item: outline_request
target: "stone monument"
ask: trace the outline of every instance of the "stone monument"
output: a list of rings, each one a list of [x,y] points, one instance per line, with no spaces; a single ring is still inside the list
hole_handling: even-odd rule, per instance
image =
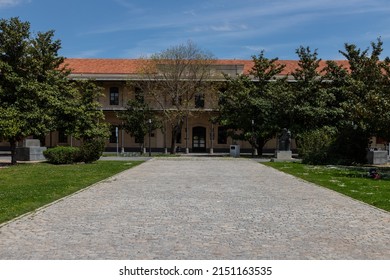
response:
[[[19,161],[38,161],[45,160],[43,153],[47,148],[45,147],[41,147],[40,144],[40,140],[36,139],[25,139],[23,142],[22,147],[17,147],[16,150],[16,160]]]
[[[388,163],[388,151],[384,150],[369,150],[367,153],[367,160],[369,164],[382,165],[384,165]]]
[[[276,152],[276,159],[279,160],[292,160],[291,141],[291,132],[286,128],[284,128],[281,132],[279,136],[278,143],[278,148]]]

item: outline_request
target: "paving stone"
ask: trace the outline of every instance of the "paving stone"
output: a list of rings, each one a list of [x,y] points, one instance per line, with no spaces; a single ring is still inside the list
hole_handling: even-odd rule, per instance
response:
[[[186,157],[154,159],[32,213],[0,226],[0,259],[390,259],[390,213],[383,211],[334,192],[300,180],[248,159]]]

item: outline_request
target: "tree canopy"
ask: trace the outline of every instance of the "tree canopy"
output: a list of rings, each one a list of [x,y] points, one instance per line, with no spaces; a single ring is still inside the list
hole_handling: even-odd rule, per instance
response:
[[[340,108],[343,112],[343,118],[338,123],[338,136],[333,147],[337,156],[347,163],[354,162],[364,162],[366,159],[366,151],[370,145],[369,141],[372,136],[382,137],[388,141],[390,140],[389,128],[388,124],[390,120],[390,93],[389,58],[380,59],[383,49],[383,43],[380,38],[375,42],[371,42],[371,48],[367,48],[363,50],[359,49],[356,45],[345,43],[345,50],[339,52],[345,57],[349,64],[349,68],[345,68],[332,62],[328,62],[327,73],[327,78],[333,81],[330,86],[330,90],[337,95]]]
[[[297,69],[289,73],[294,79],[288,82],[286,78],[282,78],[283,65],[275,65],[278,59],[267,59],[262,51],[259,56],[252,56],[254,66],[249,75],[240,75],[236,77],[226,77],[225,88],[221,94],[220,115],[220,122],[235,132],[233,136],[239,139],[248,141],[261,152],[262,145],[284,127],[289,128],[300,145],[299,140],[305,138],[301,143],[313,147],[321,147],[322,151],[312,153],[326,160],[331,157],[338,162],[351,163],[365,161],[370,137],[375,136],[390,140],[390,130],[388,124],[390,120],[390,59],[379,60],[383,49],[383,42],[379,39],[371,44],[371,48],[362,50],[351,44],[345,44],[345,50],[339,52],[346,57],[348,64],[341,65],[333,61],[327,61],[324,65],[318,57],[317,49],[313,51],[308,47],[299,47],[296,51],[299,58]],[[310,138],[317,143],[308,143]]]
[[[144,143],[144,136],[148,133],[149,129],[154,130],[161,127],[160,121],[157,116],[151,109],[148,104],[140,100],[134,99],[136,100],[129,100],[126,107],[126,110],[118,113],[118,117],[123,123],[123,128],[133,137],[139,140],[140,148],[140,153],[143,153]]]
[[[80,137],[87,138],[105,134],[95,130],[104,130],[103,123],[99,123],[103,116],[97,109],[99,108],[96,102],[96,90],[90,90],[94,85],[88,82],[78,83],[71,81],[68,77],[69,71],[61,66],[65,59],[58,54],[61,47],[60,41],[54,39],[54,31],[39,32],[34,37],[30,31],[30,23],[21,21],[17,18],[0,19],[0,113],[2,117],[0,121],[0,139],[10,142],[12,154],[12,163],[15,163],[15,154],[16,142],[20,141],[29,136],[42,138],[51,131],[66,127],[66,131]],[[86,126],[89,121],[89,127]]]
[[[324,132],[333,135],[326,138],[326,145],[318,144],[331,155],[347,162],[364,162],[370,136],[378,136],[390,142],[390,58],[380,59],[383,51],[383,41],[379,38],[368,48],[362,50],[355,45],[346,43],[341,53],[349,64],[341,65],[333,61],[322,62],[316,50],[301,46],[295,51],[299,59],[298,67],[289,74],[294,80],[289,80],[283,74],[286,67],[275,58],[266,58],[263,50],[259,55],[252,56],[253,66],[249,73],[232,77],[227,75],[220,92],[218,121],[232,132],[232,137],[247,141],[261,154],[263,146],[283,128],[289,128],[296,139],[313,137],[320,142]],[[16,18],[0,19],[0,140],[10,141],[14,164],[16,143],[29,136],[37,137],[43,140],[49,132],[59,130],[85,141],[108,137],[108,126],[104,121],[104,116],[97,101],[102,91],[93,81],[76,81],[69,79],[70,71],[64,67],[64,57],[60,56],[61,42],[55,39],[54,30],[32,34],[29,23]],[[176,152],[176,140],[187,119],[201,109],[205,95],[214,93],[215,87],[221,84],[212,80],[214,56],[189,41],[185,44],[174,46],[153,55],[143,61],[140,72],[143,76],[142,80],[130,83],[142,92],[145,103],[134,101],[129,102],[127,109],[120,117],[124,122],[126,130],[133,136],[141,138],[146,134],[146,119],[154,119],[153,124],[163,123],[162,127],[164,134],[168,125],[171,129],[171,154]],[[151,108],[158,110],[160,114],[152,114]],[[327,155],[320,156],[325,159]]]
[[[232,77],[226,76],[225,90],[221,91],[220,114],[220,123],[230,129],[232,137],[237,139],[249,141],[254,149],[256,149],[261,156],[263,147],[267,141],[274,137],[281,128],[281,122],[283,111],[275,101],[285,99],[289,92],[285,90],[287,85],[285,79],[275,79],[283,70],[285,66],[281,64],[277,64],[277,58],[271,59],[266,58],[263,51],[257,56],[252,56],[254,65],[249,74],[243,74],[236,77]]]
[[[163,121],[166,125],[171,127],[171,153],[176,153],[176,141],[178,133],[182,130],[183,125],[195,107],[195,98],[197,94],[205,94],[210,87],[208,79],[211,74],[211,67],[214,62],[213,55],[201,49],[191,41],[186,42],[188,43],[170,47],[159,53],[154,54],[149,58],[145,60],[140,71],[145,76],[145,80],[134,86],[139,87],[145,96],[145,99],[151,102],[153,107],[157,108],[163,112]]]

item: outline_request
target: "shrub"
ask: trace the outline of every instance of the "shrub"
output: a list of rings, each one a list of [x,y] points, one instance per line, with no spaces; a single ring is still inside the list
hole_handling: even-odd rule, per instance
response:
[[[367,151],[369,144],[370,135],[357,129],[348,128],[340,129],[340,132],[337,136],[330,150],[330,154],[333,159],[337,159],[338,160],[332,163],[336,164],[348,165],[359,164],[363,164],[367,162]]]
[[[299,153],[302,158],[302,162],[308,164],[326,164],[333,160],[330,157],[330,150],[334,141],[336,135],[336,131],[332,128],[328,127],[324,127],[316,130],[306,132],[301,134],[299,140]]]
[[[94,140],[89,140],[84,142],[80,148],[80,160],[86,163],[91,163],[98,160],[101,157],[104,150],[105,144],[103,140],[97,139],[92,139]]]
[[[44,151],[44,155],[49,162],[53,164],[72,164],[79,161],[80,155],[80,149],[76,147],[60,146],[57,147],[48,149],[49,150]]]

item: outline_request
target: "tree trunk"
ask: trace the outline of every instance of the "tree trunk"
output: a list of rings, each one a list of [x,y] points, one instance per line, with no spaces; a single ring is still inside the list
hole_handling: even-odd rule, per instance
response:
[[[173,129],[172,132],[171,145],[171,149],[170,154],[176,154],[176,142],[177,134],[175,129]]]
[[[263,148],[265,144],[267,141],[268,140],[261,139],[257,139],[257,152],[259,157],[261,157],[263,154]]]
[[[140,148],[139,153],[140,151],[140,156],[142,156],[143,155],[145,151],[144,150],[144,145],[145,147],[144,143],[140,143],[140,147],[138,148]]]
[[[10,141],[11,155],[11,164],[14,165],[17,163],[16,158],[16,141],[12,140]]]
[[[176,154],[176,147],[177,141],[176,143],[178,133],[182,130],[182,123],[179,124],[172,128],[171,148],[171,154]]]

